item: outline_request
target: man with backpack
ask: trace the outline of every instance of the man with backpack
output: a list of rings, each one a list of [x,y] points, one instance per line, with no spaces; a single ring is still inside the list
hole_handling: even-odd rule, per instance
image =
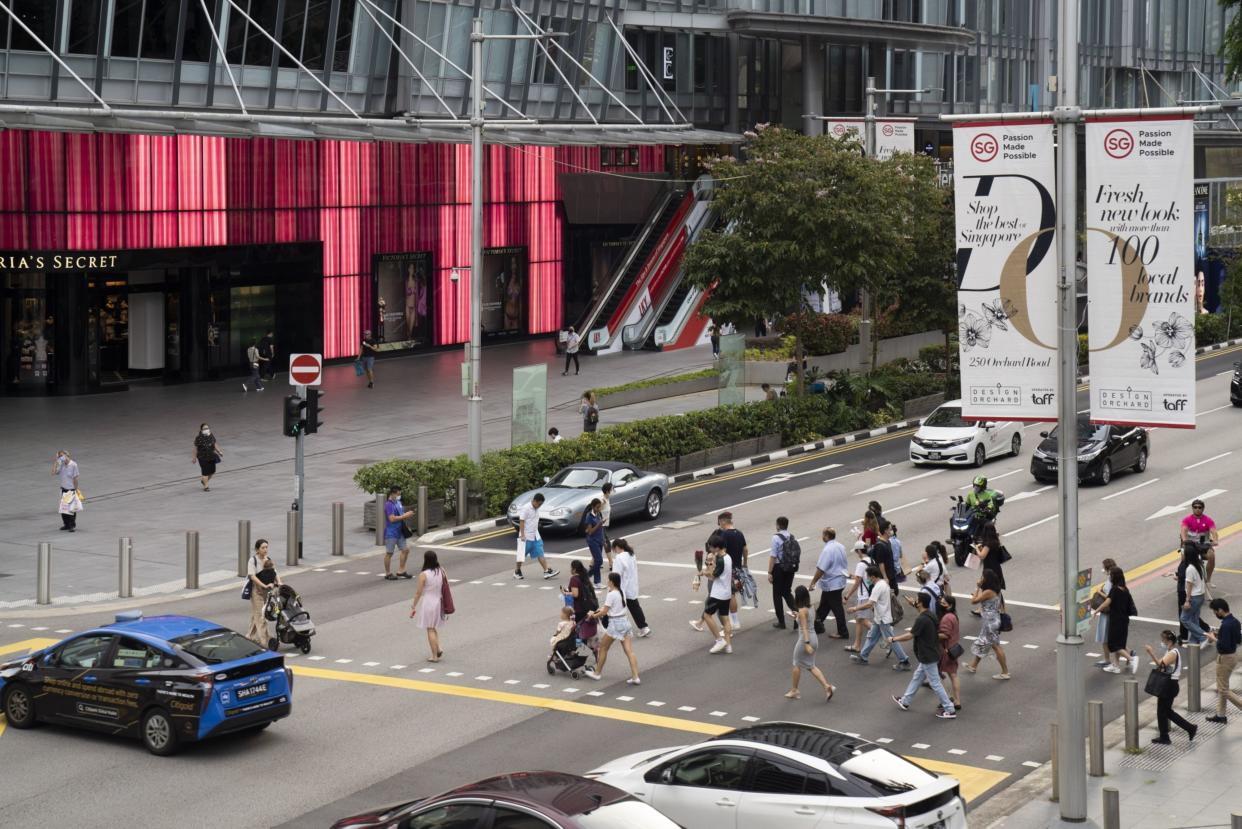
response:
[[[782,602],[787,605],[791,614],[796,615],[797,611],[792,594],[792,585],[800,563],[801,548],[798,541],[788,530],[788,517],[782,516],[776,519],[777,532],[772,538],[768,564],[768,580],[771,585],[775,615],[774,628],[787,629]]]

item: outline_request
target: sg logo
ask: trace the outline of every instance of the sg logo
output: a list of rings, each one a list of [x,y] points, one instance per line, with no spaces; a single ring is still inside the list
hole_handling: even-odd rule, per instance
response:
[[[1039,394],[1032,394],[1031,397],[1032,404],[1037,405],[1046,405],[1051,403],[1055,394],[1050,392],[1049,393]]]
[[[1188,400],[1184,398],[1183,399],[1173,400],[1165,399],[1163,402],[1164,408],[1169,411],[1184,411],[1188,404]]]
[[[1134,150],[1134,140],[1130,132],[1124,129],[1118,128],[1107,133],[1104,139],[1104,149],[1109,156],[1115,159],[1124,159]]]
[[[977,161],[985,163],[994,159],[997,155],[999,151],[999,143],[995,137],[988,133],[980,133],[971,140],[970,145],[970,150],[972,155]]]

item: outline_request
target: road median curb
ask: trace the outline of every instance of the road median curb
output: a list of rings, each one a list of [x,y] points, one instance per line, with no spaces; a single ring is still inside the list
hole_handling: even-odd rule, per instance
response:
[[[805,444],[797,445],[731,462],[670,476],[670,485],[705,479],[730,472],[828,448],[843,446],[859,441],[889,434],[920,425],[922,418],[911,418],[869,430],[840,435]],[[428,545],[507,525],[508,518],[500,516],[453,527],[436,530],[419,537],[415,543]]]

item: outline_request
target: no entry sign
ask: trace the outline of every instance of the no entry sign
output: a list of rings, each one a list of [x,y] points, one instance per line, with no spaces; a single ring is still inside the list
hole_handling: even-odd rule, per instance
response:
[[[289,380],[291,385],[314,386],[320,386],[322,377],[322,355],[317,353],[290,354]]]

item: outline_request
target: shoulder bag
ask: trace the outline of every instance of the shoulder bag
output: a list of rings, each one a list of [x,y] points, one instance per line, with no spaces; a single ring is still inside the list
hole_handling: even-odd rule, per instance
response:
[[[253,587],[253,582],[250,576],[247,574],[241,595],[241,599],[248,602],[251,598]],[[256,564],[256,572],[258,568],[254,555],[252,555],[250,560]]]
[[[998,630],[1001,632],[1009,632],[1013,630],[1013,625],[1011,616],[1004,612],[999,613],[999,626]]]
[[[449,580],[441,569],[442,580],[441,595],[441,609],[444,616],[452,615],[455,611],[455,608],[449,584]]]
[[[1164,671],[1160,666],[1152,669],[1146,681],[1144,688],[1145,693],[1159,698],[1167,696],[1172,692],[1173,686],[1173,681],[1170,675]]]
[[[960,643],[956,643],[948,648],[946,652],[950,659],[956,660],[961,658],[964,654],[964,649]]]

